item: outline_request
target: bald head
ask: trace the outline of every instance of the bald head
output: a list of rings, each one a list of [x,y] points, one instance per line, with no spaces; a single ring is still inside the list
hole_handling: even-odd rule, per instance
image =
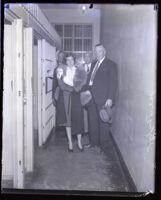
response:
[[[84,54],[84,60],[86,64],[88,64],[92,62],[92,54],[88,52]]]

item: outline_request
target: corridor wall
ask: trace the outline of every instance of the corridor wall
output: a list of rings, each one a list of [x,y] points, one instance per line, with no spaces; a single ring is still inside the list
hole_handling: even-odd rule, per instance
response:
[[[154,173],[155,163],[154,159],[155,147],[155,114],[156,80],[156,64],[157,42],[157,12],[154,8],[154,5],[123,5],[104,5],[101,14],[101,41],[107,50],[107,55],[118,64],[119,80],[119,91],[114,123],[112,129],[112,134],[123,157],[125,163],[139,192],[154,191]]]

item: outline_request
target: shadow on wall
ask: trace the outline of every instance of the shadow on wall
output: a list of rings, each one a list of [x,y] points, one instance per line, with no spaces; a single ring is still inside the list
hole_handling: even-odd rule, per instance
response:
[[[102,10],[101,15],[101,43],[103,43],[106,48],[110,58],[118,64],[119,82],[119,95],[115,118],[115,122],[112,129],[113,136],[120,150],[129,171],[136,185],[138,192],[154,191],[154,173],[155,129],[155,113],[156,81],[156,59],[157,17],[157,13],[153,5],[105,5]]]

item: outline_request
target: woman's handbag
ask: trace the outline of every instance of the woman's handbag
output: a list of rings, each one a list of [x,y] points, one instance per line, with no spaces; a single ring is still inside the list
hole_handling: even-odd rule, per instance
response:
[[[112,108],[107,105],[104,105],[102,109],[101,108],[99,115],[100,113],[100,117],[103,122],[111,124],[112,122]]]

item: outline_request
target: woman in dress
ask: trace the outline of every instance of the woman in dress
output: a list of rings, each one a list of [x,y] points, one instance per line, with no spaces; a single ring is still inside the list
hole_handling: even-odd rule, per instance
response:
[[[77,146],[80,151],[83,151],[82,143],[81,142],[83,130],[83,109],[80,102],[80,91],[83,83],[84,84],[85,84],[85,80],[81,81],[80,79],[82,74],[84,75],[80,69],[75,66],[75,58],[73,54],[67,54],[65,58],[66,60],[66,65],[63,64],[58,66],[56,73],[57,80],[59,87],[59,97],[57,101],[60,104],[57,108],[57,121],[66,127],[66,130],[68,142],[68,148],[69,152],[73,152],[73,148],[72,135],[77,135]]]

